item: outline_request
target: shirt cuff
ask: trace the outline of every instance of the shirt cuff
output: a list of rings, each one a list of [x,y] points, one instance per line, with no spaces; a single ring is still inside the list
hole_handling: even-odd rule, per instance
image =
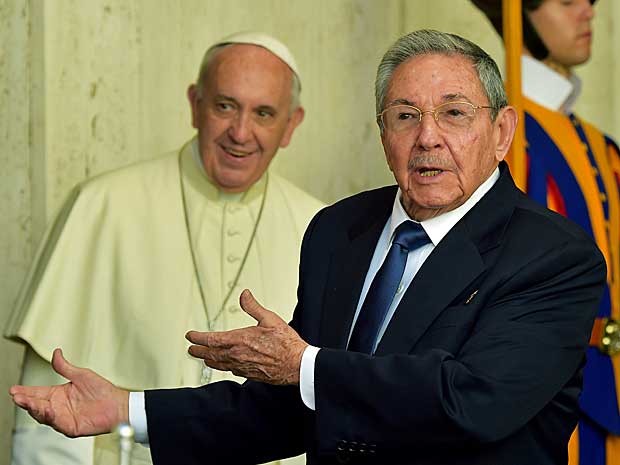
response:
[[[300,392],[303,403],[310,409],[314,411],[315,407],[314,378],[315,359],[320,349],[310,345],[303,351],[300,369]]]
[[[129,392],[129,421],[134,430],[134,438],[135,442],[148,446],[149,442],[148,435],[144,392]]]

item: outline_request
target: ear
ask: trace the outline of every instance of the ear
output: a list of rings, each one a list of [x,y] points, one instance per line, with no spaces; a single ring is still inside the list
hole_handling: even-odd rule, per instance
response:
[[[198,95],[198,88],[196,84],[191,84],[187,90],[187,97],[190,104],[191,113],[192,117],[192,126],[196,129],[198,129],[198,111],[199,113],[198,107],[200,99]]]
[[[518,116],[516,111],[512,106],[508,106],[501,109],[498,114],[494,123],[495,129],[495,157],[498,162],[502,161],[505,157],[511,145],[518,122]]]
[[[296,128],[303,121],[305,114],[305,110],[300,106],[295,109],[290,116],[286,127],[280,142],[280,148],[284,148],[288,146],[290,142],[293,133]]]
[[[386,139],[386,132],[384,129],[382,132],[380,128],[380,137],[386,159],[387,164],[389,169],[392,173],[394,173],[394,169],[393,169],[391,161],[391,157],[389,155],[388,147]]]

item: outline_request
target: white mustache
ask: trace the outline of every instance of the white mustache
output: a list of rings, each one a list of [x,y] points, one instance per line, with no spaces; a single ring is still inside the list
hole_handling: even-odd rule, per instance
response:
[[[414,170],[420,167],[431,167],[439,169],[443,169],[450,168],[451,164],[444,158],[438,156],[428,155],[423,156],[418,156],[411,159],[408,163],[408,170]]]

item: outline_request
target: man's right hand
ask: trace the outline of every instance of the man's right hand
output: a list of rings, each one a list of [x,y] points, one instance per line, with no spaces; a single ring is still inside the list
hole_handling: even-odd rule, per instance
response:
[[[90,436],[110,432],[121,422],[128,422],[129,417],[128,410],[129,392],[117,387],[91,370],[73,366],[64,358],[60,349],[55,349],[52,359],[52,366],[57,373],[69,380],[66,384],[54,386],[12,386],[9,391],[15,404],[28,411],[30,415],[40,423],[48,425],[69,437]]]

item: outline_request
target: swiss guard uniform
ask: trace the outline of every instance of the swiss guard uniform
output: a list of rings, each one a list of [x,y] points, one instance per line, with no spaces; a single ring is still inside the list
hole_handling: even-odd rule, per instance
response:
[[[567,216],[592,235],[605,257],[608,270],[607,281],[608,285],[601,302],[598,315],[593,329],[584,372],[584,382],[580,403],[582,414],[578,427],[569,444],[569,465],[620,465],[620,286],[620,150],[613,140],[573,113],[573,107],[580,92],[580,80],[574,75],[567,79],[543,63],[550,52],[526,14],[539,8],[542,0],[521,0],[522,43],[533,56],[522,56],[521,68],[527,168],[524,183],[527,194],[549,208]],[[516,47],[511,31],[504,31],[502,0],[470,0],[483,12],[506,43],[506,48],[513,51]]]
[[[572,112],[572,106],[579,92],[580,84],[576,76],[567,79],[533,58],[523,56],[522,71],[528,164],[526,187],[528,195],[550,208],[572,219],[593,236],[606,259],[608,269],[607,288],[602,299],[587,355],[587,361],[584,371],[584,384],[580,402],[583,415],[571,445],[571,465],[603,465],[620,464],[620,424],[618,379],[620,381],[620,331],[616,322],[620,321],[620,150],[613,140]]]

